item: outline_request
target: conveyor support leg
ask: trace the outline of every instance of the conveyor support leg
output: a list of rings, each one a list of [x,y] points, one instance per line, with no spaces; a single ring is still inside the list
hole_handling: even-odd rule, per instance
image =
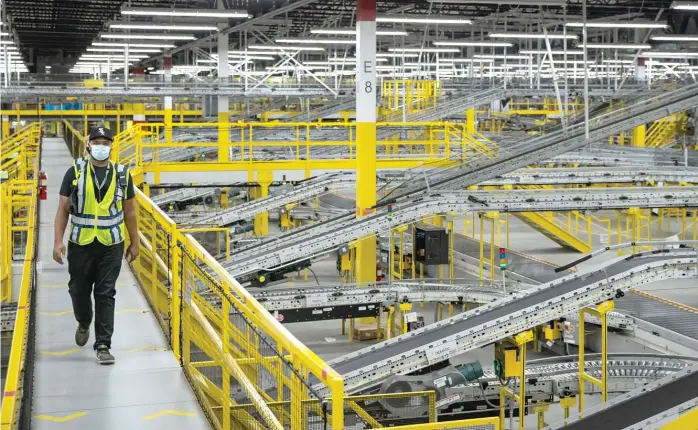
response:
[[[584,409],[584,391],[585,381],[597,386],[601,389],[602,402],[606,403],[608,395],[608,350],[607,346],[608,340],[607,313],[614,309],[614,303],[611,299],[596,306],[596,309],[582,308],[579,313],[579,338],[578,342],[579,354],[579,365],[578,363],[579,375],[578,379],[579,387],[579,413],[581,414]],[[601,359],[602,367],[600,380],[586,373],[584,365],[585,315],[587,314],[597,317],[601,322],[602,346]]]
[[[268,196],[269,192],[269,187],[272,181],[273,174],[269,171],[258,171],[256,181],[259,185],[259,187],[254,189],[255,198],[263,198]],[[268,235],[269,232],[268,227],[268,222],[269,216],[268,212],[264,212],[254,217],[254,231],[256,236],[262,237]]]
[[[632,129],[631,140],[631,145],[638,147],[644,147],[645,145],[646,125],[643,124],[635,127]]]

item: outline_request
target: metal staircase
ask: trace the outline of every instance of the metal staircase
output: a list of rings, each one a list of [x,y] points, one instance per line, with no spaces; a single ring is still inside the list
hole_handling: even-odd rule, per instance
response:
[[[574,249],[585,254],[591,252],[591,245],[578,237],[574,234],[556,224],[551,217],[544,214],[532,212],[515,213],[516,218],[520,220],[535,230],[561,246]]]

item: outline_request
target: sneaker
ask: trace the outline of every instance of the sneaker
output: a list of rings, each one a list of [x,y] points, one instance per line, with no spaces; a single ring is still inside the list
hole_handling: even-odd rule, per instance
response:
[[[75,340],[77,345],[81,347],[83,346],[88,342],[89,338],[89,332],[90,334],[89,328],[83,328],[79,326],[78,327],[75,333]]]
[[[109,348],[103,345],[99,345],[96,350],[96,356],[99,363],[104,365],[113,364],[115,360],[114,356],[110,354]]]

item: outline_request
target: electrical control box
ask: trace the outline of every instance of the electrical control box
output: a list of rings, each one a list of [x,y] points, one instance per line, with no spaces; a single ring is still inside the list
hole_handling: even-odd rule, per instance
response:
[[[425,265],[436,265],[449,264],[449,240],[447,230],[444,228],[420,225],[415,228],[414,251],[415,261],[419,262]]]
[[[496,343],[495,344],[495,370],[501,373],[500,378],[520,377],[520,367],[518,349],[516,345],[506,341],[501,341]]]

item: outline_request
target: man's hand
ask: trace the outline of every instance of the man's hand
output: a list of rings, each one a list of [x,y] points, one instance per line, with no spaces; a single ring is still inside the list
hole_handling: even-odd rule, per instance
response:
[[[139,245],[136,243],[131,243],[128,248],[126,252],[126,256],[125,256],[128,263],[130,263],[134,261],[137,257],[139,253]]]
[[[53,260],[62,265],[63,263],[63,258],[66,254],[66,248],[63,243],[64,242],[56,242],[54,243],[53,254]]]

